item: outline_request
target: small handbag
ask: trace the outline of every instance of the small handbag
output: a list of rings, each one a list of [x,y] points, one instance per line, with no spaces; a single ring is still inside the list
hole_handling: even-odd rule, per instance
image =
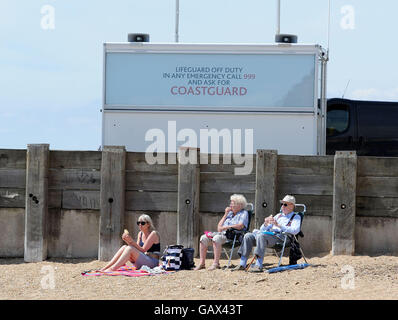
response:
[[[176,271],[180,270],[182,261],[182,255],[183,245],[169,245],[165,249],[161,258],[162,266],[163,269],[167,271]]]

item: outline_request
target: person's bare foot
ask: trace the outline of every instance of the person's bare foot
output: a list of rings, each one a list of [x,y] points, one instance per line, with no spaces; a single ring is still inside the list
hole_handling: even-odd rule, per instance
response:
[[[199,271],[197,270],[205,269],[205,265],[203,264],[199,264],[198,266],[194,268],[194,271]]]
[[[219,264],[218,263],[214,263],[207,269],[210,271],[214,270],[219,269],[221,268]]]

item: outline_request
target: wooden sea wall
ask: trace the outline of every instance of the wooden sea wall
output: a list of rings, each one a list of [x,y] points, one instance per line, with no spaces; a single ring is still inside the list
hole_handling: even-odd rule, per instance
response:
[[[322,253],[345,254],[398,254],[398,244],[395,236],[398,225],[398,158],[357,157],[355,152],[337,152],[335,156],[312,156],[280,155],[274,150],[257,150],[255,155],[245,158],[246,164],[233,156],[201,154],[198,149],[181,149],[178,153],[156,154],[157,159],[164,159],[164,163],[151,164],[145,153],[127,152],[124,147],[105,147],[103,151],[70,151],[50,150],[49,145],[31,145],[25,150],[0,149],[0,257],[24,257],[26,261],[41,261],[51,257],[89,257],[108,260],[121,243],[120,236],[125,227],[135,234],[139,231],[135,223],[141,214],[149,214],[160,233],[162,249],[167,245],[177,243],[197,249],[199,236],[206,230],[215,230],[231,195],[235,193],[243,194],[253,206],[255,214],[250,229],[258,228],[266,216],[279,212],[279,200],[287,194],[295,195],[297,203],[305,204],[307,209],[302,228],[305,236],[300,241],[308,256]],[[249,162],[252,170],[245,174],[236,174]],[[189,155],[193,161],[177,161]]]

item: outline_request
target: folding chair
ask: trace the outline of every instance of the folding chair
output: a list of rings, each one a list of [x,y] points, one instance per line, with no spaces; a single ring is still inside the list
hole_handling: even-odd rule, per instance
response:
[[[231,228],[229,230],[233,235],[233,239],[227,239],[226,243],[224,243],[223,248],[223,250],[228,259],[227,269],[228,268],[229,268],[233,253],[234,247],[235,249],[238,245],[239,247],[243,238],[244,234],[248,232],[250,227],[250,223],[253,215],[254,215],[254,207],[252,203],[248,203],[246,207],[250,207],[250,209],[247,209],[248,213],[248,227],[242,230],[239,230]],[[227,249],[226,251],[226,247],[231,249],[229,255]]]
[[[276,255],[279,259],[278,266],[270,271],[282,269],[280,267],[285,248],[287,247],[291,247],[294,240],[298,245],[300,252],[306,263],[307,264],[299,267],[307,266],[308,264],[302,249],[298,242],[298,236],[303,237],[305,236],[301,230],[302,223],[306,210],[306,206],[303,204],[296,204],[295,207],[302,206],[303,210],[300,212],[295,212],[301,217],[300,224],[300,230],[297,236],[286,232],[274,233],[281,241],[275,244],[271,249],[273,249]],[[256,257],[255,255],[246,268],[247,271],[251,265]],[[278,249],[280,251],[280,255],[276,254]],[[287,242],[288,238],[291,241]]]
[[[304,217],[304,215],[306,211],[306,206],[303,204],[296,204],[296,207],[299,206],[303,207],[303,210],[301,212],[297,212],[301,219],[300,222],[300,230],[298,234],[296,235],[290,234],[286,232],[283,232],[276,234],[281,240],[281,243],[278,243],[270,249],[273,249],[276,255],[279,259],[278,265],[277,269],[278,268],[280,267],[285,248],[287,247],[291,247],[293,243],[294,242],[298,244],[298,247],[301,253],[301,254],[307,264],[307,261],[304,254],[302,249],[298,241],[298,237],[304,237],[304,235],[301,229]],[[277,253],[277,250],[280,250],[280,257]],[[289,264],[291,264],[290,258],[289,256]],[[290,240],[288,245],[287,241],[288,240],[288,238]]]

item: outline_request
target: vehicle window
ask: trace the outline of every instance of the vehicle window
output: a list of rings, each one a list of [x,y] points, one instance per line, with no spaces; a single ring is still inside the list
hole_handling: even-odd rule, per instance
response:
[[[332,106],[328,106],[327,119],[327,136],[332,136],[343,133],[343,132],[347,130],[349,126],[349,113],[348,106],[342,105],[330,105]]]
[[[389,105],[374,104],[369,105],[361,105],[359,109],[358,115],[359,125],[359,135],[368,138],[398,138],[398,130],[397,126],[398,120],[398,105],[388,104]]]

